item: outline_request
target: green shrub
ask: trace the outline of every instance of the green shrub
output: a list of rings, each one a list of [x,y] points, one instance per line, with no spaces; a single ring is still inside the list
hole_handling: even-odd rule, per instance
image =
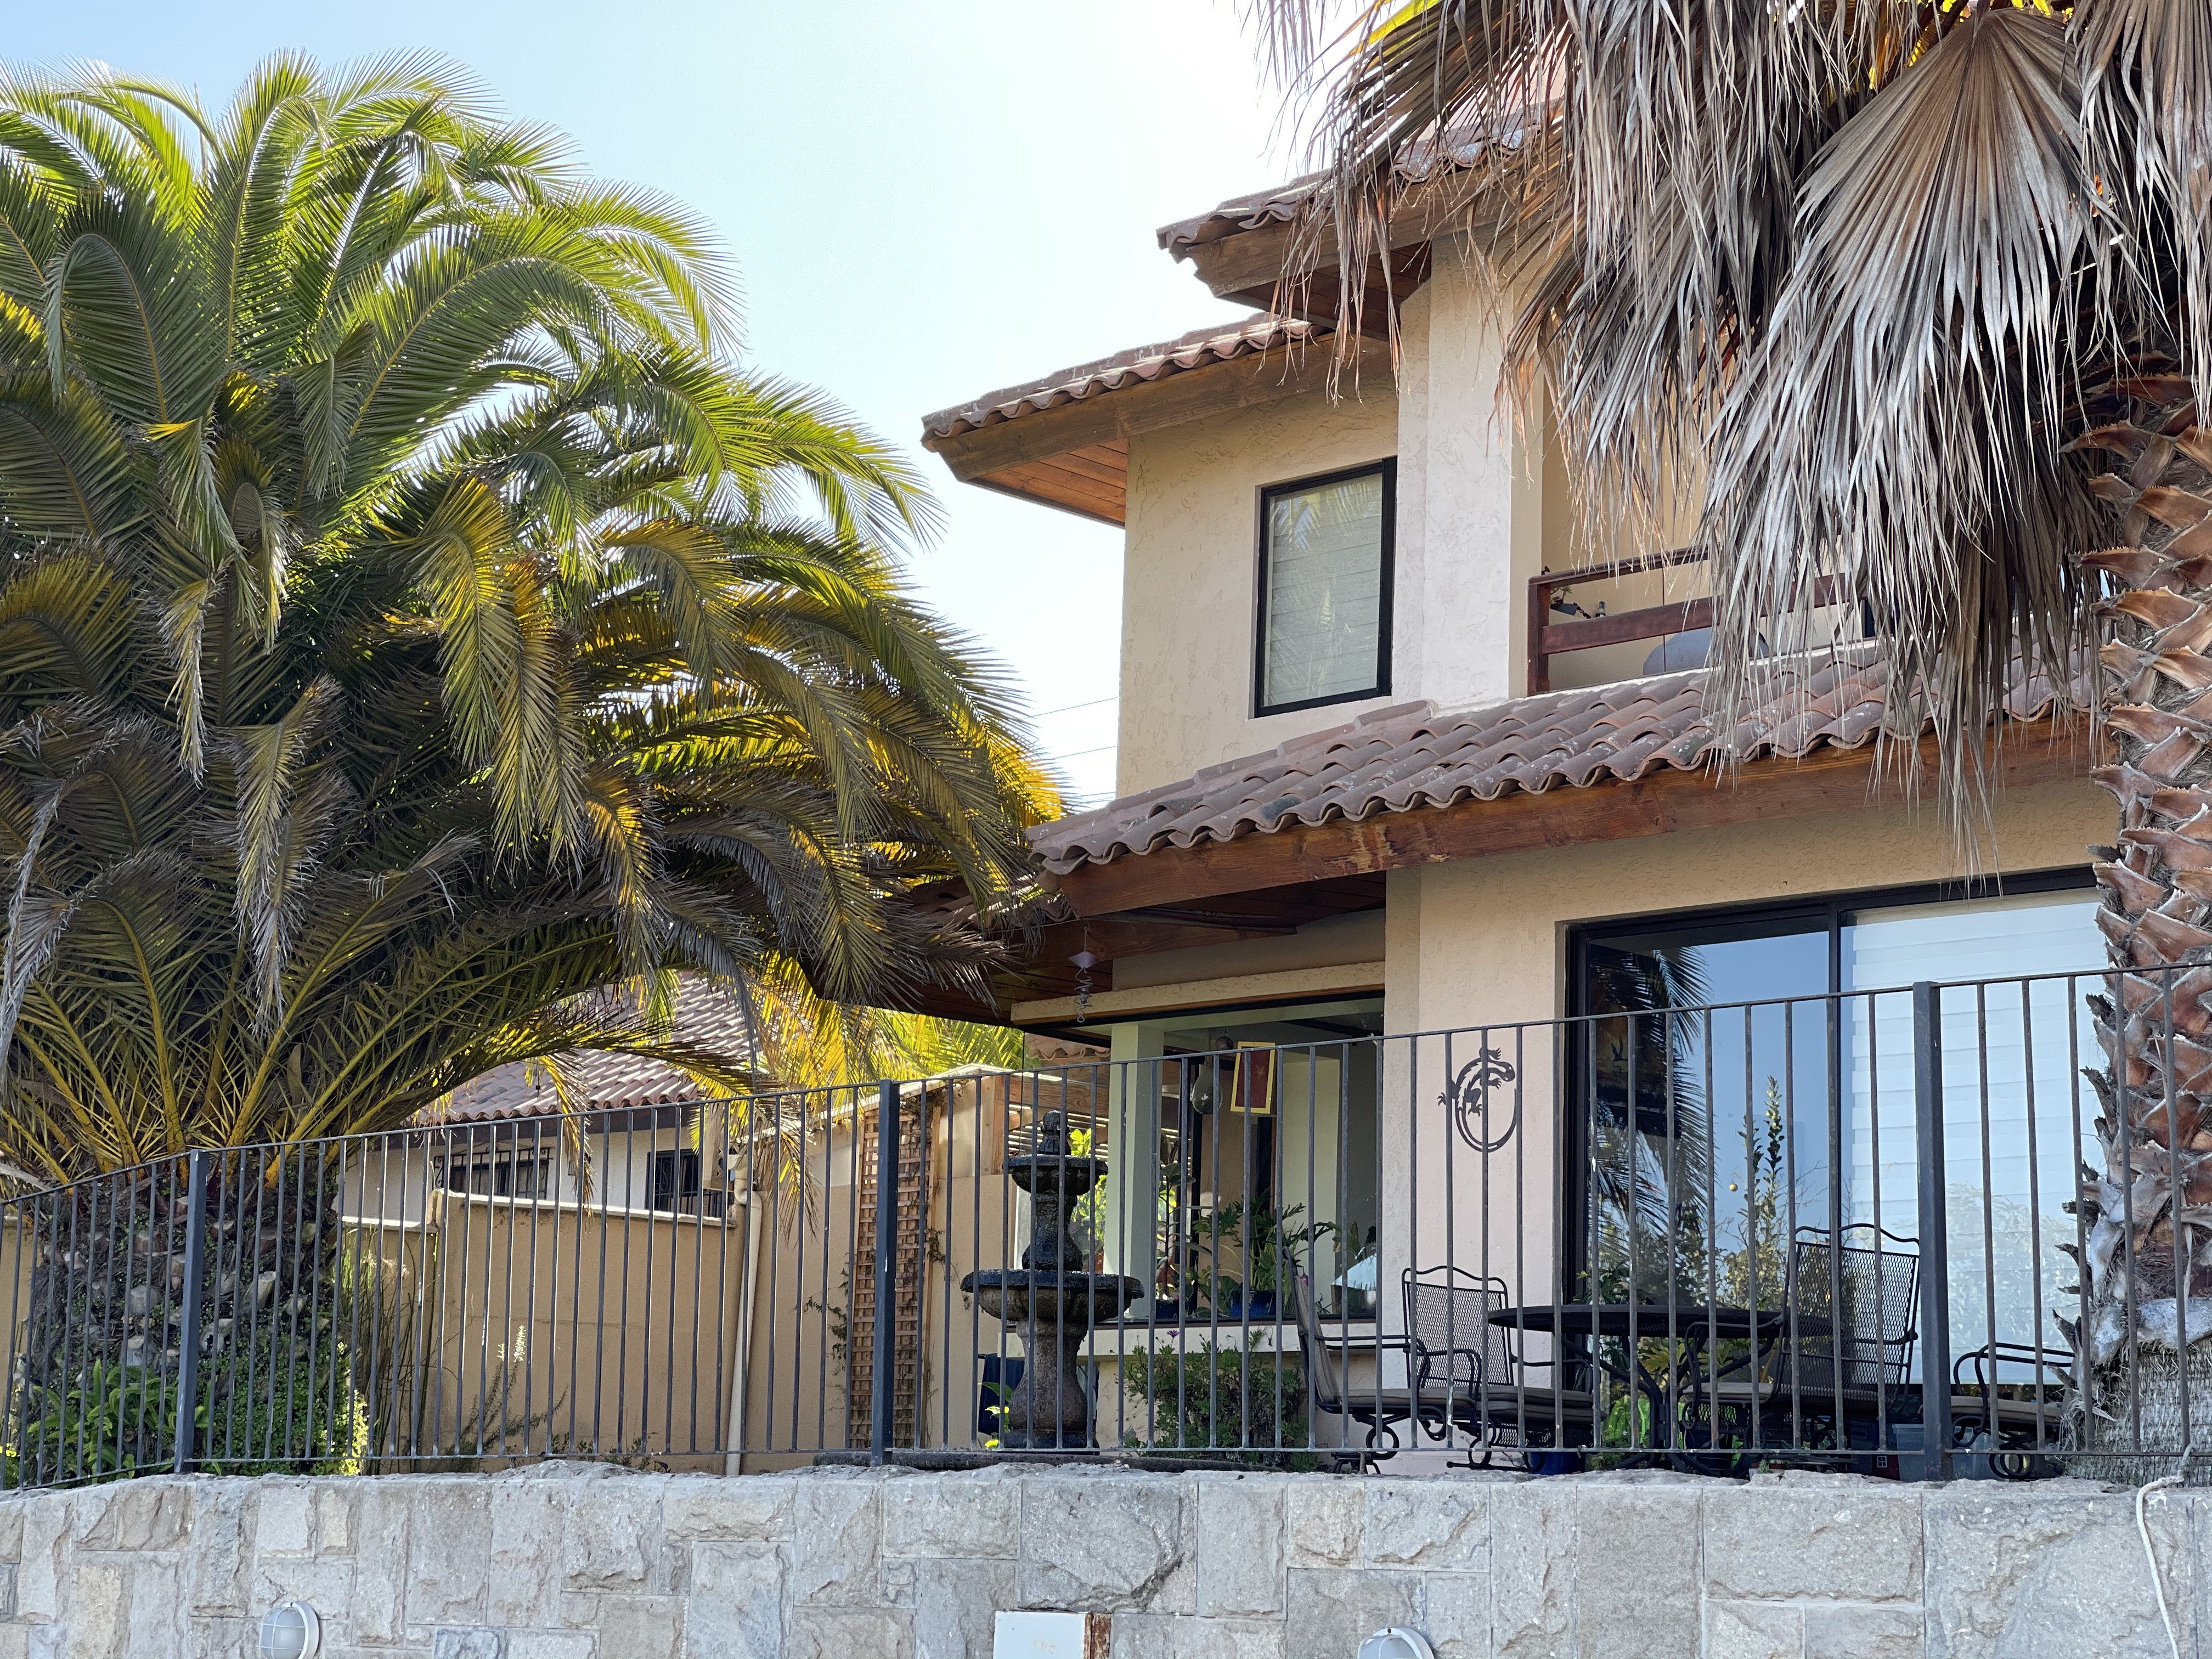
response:
[[[1234,1461],[1311,1468],[1319,1464],[1310,1454],[1304,1380],[1298,1361],[1250,1346],[1241,1349],[1208,1341],[1185,1353],[1167,1346],[1132,1351],[1121,1364],[1121,1385],[1127,1393],[1147,1403],[1147,1434],[1125,1437],[1123,1444],[1164,1453],[1221,1456]]]
[[[212,1474],[361,1474],[368,1443],[368,1416],[355,1387],[344,1346],[329,1336],[295,1345],[284,1332],[271,1330],[237,1351],[201,1363],[195,1417],[196,1469]],[[96,1482],[173,1468],[178,1379],[171,1373],[96,1358],[66,1382],[21,1386],[8,1441],[0,1446],[0,1483],[9,1487],[65,1482]]]

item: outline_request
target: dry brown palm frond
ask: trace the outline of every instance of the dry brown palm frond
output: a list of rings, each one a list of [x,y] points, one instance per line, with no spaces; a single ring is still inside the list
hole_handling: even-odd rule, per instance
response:
[[[1792,8],[1731,0],[1255,0],[1248,7],[1322,166],[1285,282],[1334,257],[1357,270],[1392,243],[1431,234],[1432,172],[1445,159],[1465,176],[1462,242],[1485,262],[1500,307],[1520,307],[1504,361],[1524,418],[1557,424],[1584,526],[1645,536],[1688,514],[1721,562],[1723,706],[1741,706],[1763,653],[1804,643],[1816,583],[1839,575],[1863,605],[1898,697],[1933,713],[1949,758],[1946,796],[1970,805],[1974,751],[2004,682],[2022,664],[2065,689],[2091,595],[2070,561],[2114,538],[2065,450],[2106,380],[2173,368],[2212,405],[2212,10],[2152,0],[1932,8],[1890,0],[1814,0]],[[1342,283],[1347,325],[1377,289]]]
[[[2124,348],[2133,344],[2125,319],[2179,310],[2181,356],[2193,380],[2199,408],[2212,408],[2212,8],[2161,0],[2098,0],[2073,9],[2069,27],[2081,73],[2082,126],[2089,173],[2125,234],[2104,320]]]
[[[1717,433],[1704,538],[1715,559],[1717,704],[1724,724],[1765,690],[1761,647],[1814,639],[1814,582],[1831,573],[1873,619],[1875,653],[1888,663],[1894,729],[1918,730],[1920,698],[1946,733],[1980,733],[2023,655],[2064,692],[2083,610],[2069,552],[2093,544],[2097,522],[2063,448],[2077,325],[2100,234],[2086,209],[2074,74],[2063,22],[2033,12],[2000,9],[1962,23],[1901,75],[1826,148],[1800,191],[1796,260],[1734,389]],[[1971,799],[1972,743],[1952,744],[1949,798]]]
[[[1347,362],[1363,333],[1386,332],[1396,351],[1397,308],[1382,292],[1382,318],[1372,317],[1366,274],[1375,269],[1398,240],[1402,219],[1418,210],[1426,223],[1448,223],[1481,195],[1491,204],[1531,187],[1542,174],[1565,35],[1554,0],[1439,0],[1438,3],[1365,0],[1334,6],[1323,0],[1258,0],[1248,9],[1261,33],[1271,64],[1286,89],[1299,139],[1321,167],[1295,233],[1283,280],[1286,290],[1302,289],[1325,263],[1340,271],[1336,365]]]

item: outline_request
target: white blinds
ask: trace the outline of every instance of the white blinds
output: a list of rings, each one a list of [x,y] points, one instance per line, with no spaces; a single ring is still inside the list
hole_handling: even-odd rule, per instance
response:
[[[1269,497],[1263,603],[1261,701],[1267,708],[1379,690],[1382,574],[1383,479],[1376,473]]]
[[[2075,1317],[2074,1298],[2063,1289],[2078,1276],[2060,1247],[2076,1243],[2075,1222],[2062,1207],[2075,1197],[2076,1169],[2100,1158],[2089,1126],[2098,1109],[2078,1070],[2099,1057],[2081,997],[2101,988],[2105,948],[2095,922],[2096,895],[2080,890],[1857,912],[1843,933],[1844,990],[1884,994],[1846,997],[1844,1006],[1847,1220],[1875,1221],[1895,1234],[1917,1233],[1917,1164],[1912,1012],[1908,986],[1916,979],[2006,978],[1982,991],[1955,986],[1942,994],[1942,1118],[1953,1352],[1962,1352],[1991,1340],[2056,1346],[2055,1315]],[[2091,978],[2018,982],[2022,976],[2077,972]]]

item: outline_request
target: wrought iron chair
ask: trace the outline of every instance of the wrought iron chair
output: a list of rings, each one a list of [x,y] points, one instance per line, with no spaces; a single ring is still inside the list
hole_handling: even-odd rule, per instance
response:
[[[1418,1404],[1412,1390],[1349,1386],[1338,1358],[1317,1316],[1310,1277],[1301,1266],[1290,1269],[1292,1309],[1305,1378],[1310,1423],[1329,1415],[1366,1429],[1365,1450],[1354,1449],[1350,1456],[1363,1465],[1394,1455],[1401,1445],[1395,1425],[1414,1419]],[[1377,1330],[1377,1363],[1383,1350],[1406,1346],[1403,1339],[1382,1337]],[[1316,1445],[1315,1449],[1326,1453],[1333,1449]],[[1387,1443],[1388,1449],[1378,1449],[1378,1442]]]
[[[1526,1370],[1551,1368],[1554,1362],[1524,1360],[1515,1352],[1510,1328],[1490,1319],[1511,1307],[1510,1290],[1502,1279],[1486,1279],[1455,1267],[1407,1269],[1402,1276],[1408,1346],[1408,1365],[1419,1429],[1441,1440],[1454,1428],[1468,1436],[1470,1463],[1488,1467],[1498,1447],[1577,1440],[1592,1422],[1593,1403],[1589,1390],[1528,1385]]]
[[[1958,1356],[1953,1365],[1950,1406],[1955,1448],[1968,1455],[1986,1460],[1987,1471],[1999,1480],[2037,1480],[2057,1471],[2051,1455],[2058,1449],[2063,1430],[2064,1398],[2078,1361],[2070,1351],[2042,1348],[2031,1345],[1994,1341]],[[2002,1372],[2010,1367],[2016,1379],[2023,1370],[2030,1380],[2007,1382]]]
[[[1860,1222],[1842,1229],[1844,1242],[1836,1243],[1824,1230],[1804,1229],[1794,1242],[1784,1305],[1796,1315],[1826,1325],[1824,1331],[1804,1331],[1794,1319],[1758,1352],[1737,1362],[1745,1373],[1715,1378],[1711,1390],[1719,1405],[1751,1405],[1770,1418],[1832,1421],[1840,1443],[1849,1443],[1850,1426],[1890,1415],[1888,1401],[1905,1386],[1918,1336],[1917,1328],[1919,1262],[1917,1242]],[[1882,1248],[1891,1243],[1912,1247],[1907,1250]],[[1865,1243],[1847,1242],[1863,1235]]]
[[[1423,1427],[1441,1437],[1453,1393],[1464,1393],[1468,1398],[1486,1382],[1504,1382],[1510,1378],[1512,1364],[1505,1329],[1489,1324],[1489,1315],[1510,1306],[1510,1291],[1502,1279],[1486,1279],[1455,1266],[1404,1270],[1402,1284],[1410,1379],[1416,1401],[1434,1397],[1436,1408],[1419,1412]]]

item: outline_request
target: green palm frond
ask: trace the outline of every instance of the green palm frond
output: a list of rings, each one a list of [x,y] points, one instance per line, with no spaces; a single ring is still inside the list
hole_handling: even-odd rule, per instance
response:
[[[734,360],[734,285],[699,220],[676,204],[588,178],[557,133],[506,124],[472,82],[436,60],[396,57],[334,73],[289,55],[265,62],[227,108],[112,73],[0,82],[0,870],[9,928],[0,962],[0,1161],[58,1178],[202,1144],[314,1137],[400,1123],[487,1068],[599,1049],[653,1056],[732,1094],[767,1082],[750,1059],[697,1048],[665,1023],[673,975],[734,987],[770,970],[811,995],[893,1003],[927,985],[970,982],[990,947],[922,907],[953,880],[981,902],[1019,869],[1020,828],[1057,805],[1002,683],[904,589],[896,550],[933,526],[933,508],[905,464],[817,393],[750,374]]]

